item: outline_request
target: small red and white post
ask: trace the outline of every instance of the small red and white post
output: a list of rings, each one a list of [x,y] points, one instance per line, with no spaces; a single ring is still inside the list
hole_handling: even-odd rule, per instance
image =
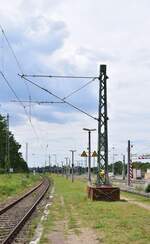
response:
[[[131,148],[134,146],[130,144],[130,140],[128,140],[128,158],[127,173],[127,183],[129,187],[131,184],[131,180],[133,176],[132,162],[131,155]]]

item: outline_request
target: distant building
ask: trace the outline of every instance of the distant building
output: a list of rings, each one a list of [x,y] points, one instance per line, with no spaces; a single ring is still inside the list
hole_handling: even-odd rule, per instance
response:
[[[147,169],[147,172],[145,174],[145,178],[144,176],[145,180],[150,180],[150,169]]]

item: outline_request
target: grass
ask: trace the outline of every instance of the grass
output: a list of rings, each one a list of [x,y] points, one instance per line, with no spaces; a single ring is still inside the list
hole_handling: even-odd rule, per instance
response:
[[[133,193],[123,192],[121,192],[121,196],[124,197],[122,196],[126,197],[131,198],[131,199],[136,201],[139,202],[143,203],[149,206],[150,206],[150,198],[145,197],[143,196],[137,195]]]
[[[15,196],[22,193],[22,192],[26,191],[30,188],[40,180],[40,176],[39,175],[27,174],[1,174],[0,177],[0,202],[2,202],[6,200],[9,197]]]
[[[78,234],[80,233],[80,227],[88,227],[93,229],[97,234],[100,243],[113,244],[113,243],[117,244],[124,243],[146,244],[150,243],[150,212],[137,206],[124,201],[114,202],[94,202],[88,199],[86,193],[86,183],[78,180],[73,183],[71,181],[59,176],[54,176],[55,192],[54,202],[50,208],[50,213],[45,223],[45,228],[43,236],[40,243],[43,244],[49,243],[49,238],[48,238],[50,231],[54,229],[57,222],[67,221],[67,225],[64,231],[66,235],[71,230]]]

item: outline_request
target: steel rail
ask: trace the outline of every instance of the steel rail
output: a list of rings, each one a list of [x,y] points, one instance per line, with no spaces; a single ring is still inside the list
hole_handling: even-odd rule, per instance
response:
[[[30,217],[34,211],[37,205],[41,200],[43,198],[49,187],[50,183],[48,179],[44,179],[39,185],[35,187],[30,191],[28,193],[24,195],[16,201],[9,205],[4,208],[1,212],[5,213],[9,209],[14,206],[19,202],[31,194],[43,185],[44,189],[42,189],[42,192],[35,201],[32,205],[18,222],[9,233],[1,243],[4,244],[11,244],[12,242],[15,238],[26,222]]]
[[[36,186],[28,192],[26,193],[22,196],[8,205],[0,210],[0,215],[4,213],[9,209],[14,206],[19,202],[25,198],[37,189],[42,185],[44,181],[41,182],[41,183]]]

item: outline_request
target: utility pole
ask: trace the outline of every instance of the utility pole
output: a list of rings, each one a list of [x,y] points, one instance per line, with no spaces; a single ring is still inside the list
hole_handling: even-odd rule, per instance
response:
[[[28,143],[26,143],[26,162],[28,165]]]
[[[114,153],[115,147],[113,146],[112,148],[113,152],[113,156],[112,169],[112,174],[114,177],[114,162],[115,154]]]
[[[125,155],[123,153],[123,170],[122,175],[124,181],[125,179]]]
[[[5,162],[5,166],[6,170],[8,170],[9,172],[10,164],[10,151],[9,136],[9,114],[7,114],[6,125],[6,151]]]
[[[74,180],[74,152],[75,154],[76,150],[70,150],[70,151],[72,155],[72,164],[71,177],[72,183]]]
[[[85,174],[89,175],[88,174],[88,159],[89,158],[85,157],[85,168],[86,166]]]
[[[69,157],[68,159],[69,163],[68,168],[68,174],[70,178],[70,169],[71,161]]]
[[[65,157],[66,163],[66,179],[68,179],[68,157]]]
[[[62,177],[64,174],[64,168],[63,161],[61,162],[62,164]]]
[[[83,128],[83,130],[88,131],[88,145],[89,143],[88,150],[88,181],[90,184],[91,180],[91,133],[92,131],[96,131],[96,129],[91,129]]]
[[[112,175],[115,176],[115,156],[119,155],[117,154],[115,154],[115,147],[113,146],[112,148],[113,152],[113,156],[112,169]]]
[[[108,126],[107,107],[107,80],[108,78],[106,74],[106,65],[100,65],[99,85],[99,101],[98,120],[98,154],[97,161],[98,169],[97,180],[97,184],[109,184],[108,173]],[[100,173],[101,170],[104,170],[105,173],[103,178],[100,174]]]
[[[52,155],[55,157],[55,162],[56,172],[54,172],[58,174],[57,163],[57,155],[55,154]]]
[[[48,143],[45,148],[45,161],[44,172],[46,172],[46,168],[47,160],[47,155]]]
[[[51,157],[49,153],[49,171],[52,171],[50,170],[51,168]]]
[[[129,187],[131,185],[132,171],[132,167],[131,152],[131,147],[133,147],[130,142],[130,140],[128,140],[128,158],[127,173],[127,177],[128,179],[127,183]]]

